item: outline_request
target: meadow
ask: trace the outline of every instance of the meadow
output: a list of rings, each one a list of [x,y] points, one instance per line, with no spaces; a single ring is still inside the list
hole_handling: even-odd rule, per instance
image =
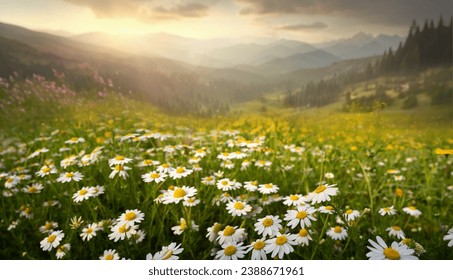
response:
[[[343,113],[312,110],[303,112],[270,107],[261,112],[250,103],[236,108],[229,114],[209,118],[187,115],[173,115],[161,112],[154,107],[119,96],[106,97],[100,100],[83,97],[76,100],[68,97],[55,103],[48,93],[56,89],[33,88],[48,95],[17,97],[20,102],[3,103],[0,160],[1,204],[0,236],[0,259],[192,259],[201,260],[224,259],[321,259],[325,260],[396,259],[453,259],[452,241],[453,173],[453,135],[449,119],[438,122],[433,111],[428,114],[387,113]]]

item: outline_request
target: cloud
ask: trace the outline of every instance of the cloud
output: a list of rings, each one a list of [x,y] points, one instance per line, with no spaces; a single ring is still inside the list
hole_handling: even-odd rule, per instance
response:
[[[323,1],[309,0],[235,0],[243,5],[239,12],[242,15],[290,14],[313,15],[320,15],[344,17],[352,17],[364,22],[386,24],[390,25],[399,24],[410,24],[412,20],[423,21],[428,18],[431,19],[436,19],[441,15],[448,17],[453,14],[453,1],[449,0],[346,0],[321,0]]]
[[[162,20],[172,20],[184,18],[195,18],[209,16],[209,7],[204,4],[193,2],[181,4],[179,3],[171,3],[171,1],[159,1],[167,4],[165,6],[159,5],[154,1],[148,0],[66,0],[62,0],[72,4],[89,8],[99,18],[134,18],[146,22],[152,22]]]
[[[275,28],[277,30],[296,31],[311,31],[323,29],[328,27],[328,25],[322,22],[313,22],[315,23],[308,24],[300,23],[302,24],[286,25],[282,25]]]

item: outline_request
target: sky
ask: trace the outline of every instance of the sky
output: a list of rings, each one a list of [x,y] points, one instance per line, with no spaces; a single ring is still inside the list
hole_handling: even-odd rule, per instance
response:
[[[447,20],[453,15],[453,0],[190,0],[186,1],[178,0],[6,0],[0,0],[0,22],[14,24],[36,30],[49,30],[70,32],[76,34],[92,32],[103,32],[113,34],[144,34],[164,32],[186,37],[203,39],[222,38],[256,37],[293,39],[307,42],[316,43],[350,37],[359,32],[375,35],[382,34],[406,36],[413,19],[422,24],[426,19],[432,19],[436,22],[441,15]]]

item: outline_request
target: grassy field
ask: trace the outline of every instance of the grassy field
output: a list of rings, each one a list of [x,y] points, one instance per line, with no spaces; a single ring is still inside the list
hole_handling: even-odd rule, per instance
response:
[[[448,245],[448,232],[453,226],[451,215],[453,204],[453,155],[449,155],[453,146],[451,108],[422,106],[412,111],[391,110],[373,113],[349,114],[339,112],[333,108],[301,110],[283,109],[271,98],[266,103],[252,102],[233,107],[231,114],[209,118],[165,114],[149,105],[112,96],[101,101],[87,98],[65,104],[22,102],[20,108],[11,103],[2,117],[0,161],[0,178],[1,186],[0,259],[122,259],[213,259],[218,258],[317,259],[344,260],[369,258],[370,247],[381,238],[394,249],[380,248],[379,256],[394,259],[414,256],[420,259],[453,259],[453,250]]]

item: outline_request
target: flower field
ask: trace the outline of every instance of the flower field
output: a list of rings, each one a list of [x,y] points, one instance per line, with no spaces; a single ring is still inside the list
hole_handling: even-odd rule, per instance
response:
[[[1,203],[2,211],[0,225],[1,259],[194,259],[199,260],[222,259],[318,259],[339,260],[364,259],[453,259],[453,221],[451,213],[453,204],[453,176],[451,149],[453,137],[446,132],[435,134],[412,130],[394,129],[383,119],[378,127],[375,119],[344,116],[337,122],[261,117],[256,115],[205,120],[191,118],[154,118],[132,113],[116,116],[105,116],[92,120],[57,123],[40,127],[39,132],[17,135],[2,134],[0,160]]]

